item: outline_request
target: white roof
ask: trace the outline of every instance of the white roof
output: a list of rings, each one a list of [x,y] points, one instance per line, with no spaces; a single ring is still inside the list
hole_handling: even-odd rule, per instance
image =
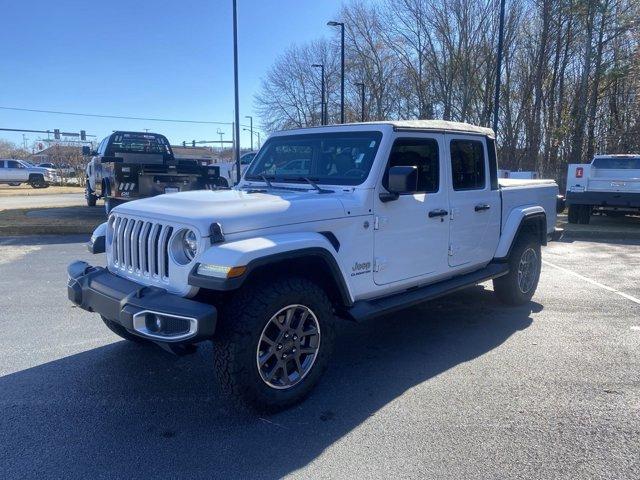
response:
[[[618,158],[625,159],[623,158],[635,159],[639,157],[640,157],[640,154],[632,154],[628,153],[630,154],[597,154],[593,157],[596,158]]]
[[[391,124],[394,128],[405,129],[430,130],[464,132],[475,133],[489,136],[493,138],[495,136],[493,131],[491,128],[483,127],[466,123],[441,120],[400,120],[396,121],[369,122],[369,123],[386,124]]]
[[[301,128],[290,129],[293,130],[305,130],[311,128],[333,128],[351,126],[374,125],[390,125],[396,129],[440,131],[480,134],[495,138],[495,134],[491,128],[483,127],[465,123],[440,120],[389,120],[387,121],[379,121],[339,124]]]

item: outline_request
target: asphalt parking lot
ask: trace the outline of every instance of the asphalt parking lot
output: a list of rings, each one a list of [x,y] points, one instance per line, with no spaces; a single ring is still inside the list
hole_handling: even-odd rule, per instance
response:
[[[91,259],[82,244],[86,236],[0,238],[0,408],[0,478],[281,478],[448,478],[453,479],[524,478],[640,478],[640,242],[557,242],[544,249],[542,278],[534,302],[522,308],[505,307],[495,300],[487,284],[364,325],[342,324],[333,363],[318,388],[304,404],[285,412],[267,417],[240,411],[220,395],[212,373],[211,346],[202,347],[193,355],[177,359],[156,348],[129,344],[110,333],[96,316],[73,307],[66,299],[66,266],[73,258]]]

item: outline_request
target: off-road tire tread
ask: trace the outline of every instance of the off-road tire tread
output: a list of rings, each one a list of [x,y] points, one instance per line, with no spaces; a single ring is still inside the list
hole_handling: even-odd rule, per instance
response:
[[[516,239],[508,260],[509,264],[509,274],[493,279],[494,292],[500,301],[506,304],[516,306],[529,302],[531,298],[536,292],[538,280],[529,294],[523,295],[518,288],[517,283],[517,269],[522,253],[527,246],[534,246],[540,262],[541,256],[540,243],[533,234],[522,234]]]
[[[264,326],[266,310],[274,303],[287,294],[304,292],[314,297],[315,301],[321,303],[325,312],[315,312],[318,317],[325,316],[324,321],[334,322],[332,305],[323,289],[312,281],[302,277],[281,277],[276,279],[258,281],[239,290],[223,309],[223,320],[219,322],[213,352],[215,371],[223,393],[240,401],[255,410],[275,412],[300,401],[305,397],[276,404],[264,405],[261,400],[243,381],[250,375],[247,366],[238,361],[244,354],[251,353],[255,347],[249,339],[255,328],[259,327],[261,331]],[[325,324],[322,336],[324,357],[330,354],[334,341],[334,331]],[[319,365],[317,360],[313,368],[324,369],[325,365]]]

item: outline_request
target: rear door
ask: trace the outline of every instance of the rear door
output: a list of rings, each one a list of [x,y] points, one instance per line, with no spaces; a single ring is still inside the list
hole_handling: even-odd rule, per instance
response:
[[[403,133],[395,138],[387,163],[380,187],[385,190],[388,185],[388,169],[393,166],[416,166],[418,173],[418,185],[415,191],[401,193],[396,200],[385,202],[376,197],[375,202],[376,221],[374,227],[374,280],[379,286],[413,279],[417,282],[424,276],[431,278],[449,273],[446,258],[449,234],[447,214],[448,202],[448,192],[446,178],[446,171],[442,163],[445,153],[443,144],[444,136],[440,134],[425,134]]]
[[[450,207],[450,241],[448,255],[448,265],[455,269],[465,269],[484,264],[491,260],[498,244],[500,232],[501,206],[499,190],[491,185],[489,158],[485,138],[480,136],[448,134],[446,138],[448,165],[451,181],[448,186]]]

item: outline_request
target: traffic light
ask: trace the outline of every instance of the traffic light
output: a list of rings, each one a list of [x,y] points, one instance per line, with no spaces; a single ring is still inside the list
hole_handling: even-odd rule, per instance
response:
[[[80,134],[81,141],[86,141],[86,131],[82,130],[81,129]]]
[[[54,137],[56,140],[60,140],[61,136],[60,138],[60,130],[58,129],[54,129]]]
[[[196,141],[194,140],[192,140],[192,147],[195,147],[196,145]]]
[[[186,147],[186,141],[183,141],[182,144],[183,147]]]

